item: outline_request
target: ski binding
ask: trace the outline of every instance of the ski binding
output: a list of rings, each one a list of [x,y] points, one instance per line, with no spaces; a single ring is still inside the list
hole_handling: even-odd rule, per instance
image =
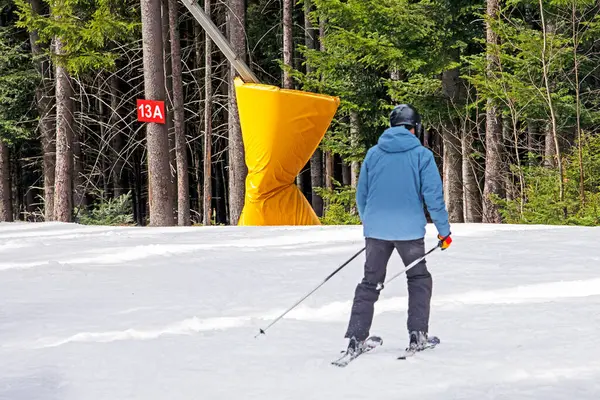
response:
[[[410,348],[405,349],[404,353],[399,356],[398,359],[401,360],[405,360],[409,357],[413,356],[418,352],[426,350],[435,348],[440,342],[439,338],[435,336],[433,336],[428,338],[427,342],[424,347],[420,349],[416,348],[408,347]]]
[[[383,344],[382,338],[377,336],[371,336],[365,340],[363,349],[354,353],[350,353],[347,351],[342,351],[343,355],[336,360],[331,364],[339,367],[345,367],[351,362],[357,358],[361,355],[369,352]]]

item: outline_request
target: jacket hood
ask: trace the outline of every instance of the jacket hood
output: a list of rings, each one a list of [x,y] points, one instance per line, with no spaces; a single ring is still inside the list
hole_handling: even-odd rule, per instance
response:
[[[392,127],[385,130],[378,140],[378,145],[381,150],[390,153],[396,153],[408,151],[417,147],[421,146],[419,139],[404,127]]]

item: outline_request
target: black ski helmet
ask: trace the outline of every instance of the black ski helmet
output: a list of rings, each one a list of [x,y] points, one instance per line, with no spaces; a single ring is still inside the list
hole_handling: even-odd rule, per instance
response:
[[[395,106],[390,115],[390,126],[393,127],[400,126],[404,126],[408,129],[415,128],[415,133],[419,138],[422,134],[422,125],[421,118],[418,112],[412,105],[408,104],[403,104]]]

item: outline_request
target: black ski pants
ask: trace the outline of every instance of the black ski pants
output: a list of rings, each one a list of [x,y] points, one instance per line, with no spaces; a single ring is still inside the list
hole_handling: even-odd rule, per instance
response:
[[[366,261],[364,267],[364,277],[356,288],[350,319],[345,337],[364,341],[369,335],[374,313],[374,304],[378,299],[385,280],[388,262],[395,248],[406,266],[423,256],[425,252],[424,239],[405,241],[388,241],[370,238],[366,238]],[[421,331],[428,332],[431,298],[433,285],[431,275],[427,269],[425,259],[407,271],[408,297],[408,308],[407,327],[408,331]]]

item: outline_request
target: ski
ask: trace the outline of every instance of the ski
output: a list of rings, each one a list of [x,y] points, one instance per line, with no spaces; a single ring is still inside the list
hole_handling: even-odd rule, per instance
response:
[[[365,340],[365,348],[362,350],[355,353],[351,354],[346,351],[343,351],[344,354],[339,358],[330,364],[340,367],[345,367],[351,362],[357,358],[361,355],[367,353],[371,351],[377,347],[383,344],[382,338],[377,336],[371,336]]]
[[[423,351],[428,349],[432,349],[436,347],[440,342],[439,338],[435,336],[433,336],[428,338],[427,343],[422,349],[410,348],[405,349],[404,353],[400,355],[397,359],[401,360],[405,360],[410,357],[414,356],[417,352]]]

